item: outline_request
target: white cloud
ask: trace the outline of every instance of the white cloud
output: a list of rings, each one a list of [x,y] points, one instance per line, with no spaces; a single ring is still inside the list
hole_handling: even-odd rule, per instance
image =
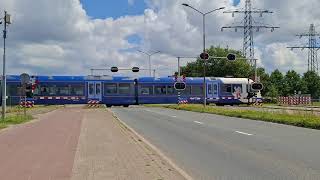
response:
[[[143,49],[147,51],[161,50],[162,54],[153,56],[152,60],[153,68],[158,69],[157,74],[162,75],[168,75],[177,69],[176,55],[197,56],[202,48],[202,16],[191,9],[180,5],[185,2],[205,11],[224,6],[228,9],[235,8],[232,0],[146,0],[148,7],[142,15],[134,16],[123,16],[119,18],[94,19],[88,16],[78,0],[1,0],[0,5],[1,13],[4,7],[12,15],[13,23],[8,30],[7,48],[8,62],[8,72],[12,74],[19,74],[23,72],[28,72],[36,74],[90,74],[89,68],[117,66],[122,67],[140,66],[147,69],[147,57],[133,49]],[[294,34],[307,31],[310,23],[320,24],[319,13],[316,7],[320,7],[320,1],[314,0],[309,3],[297,0],[284,0],[280,2],[276,0],[255,0],[254,7],[272,9],[275,13],[261,18],[256,17],[257,20],[262,20],[267,23],[282,26],[273,33],[265,31],[255,34],[256,55],[260,60],[258,64],[264,67],[270,72],[276,68],[285,71],[291,68],[301,73],[306,70],[306,55],[297,51],[290,51],[287,46],[299,43]],[[242,50],[242,32],[235,33],[233,30],[221,32],[220,27],[242,20],[240,15],[233,19],[230,14],[224,14],[220,12],[215,12],[206,17],[207,45],[219,45],[223,47],[228,47]],[[128,43],[127,37],[138,34],[142,39],[142,45]],[[133,4],[135,0],[128,0],[128,4]],[[244,5],[242,0],[239,6]],[[183,64],[189,60],[183,60]],[[149,74],[146,72],[141,75]]]

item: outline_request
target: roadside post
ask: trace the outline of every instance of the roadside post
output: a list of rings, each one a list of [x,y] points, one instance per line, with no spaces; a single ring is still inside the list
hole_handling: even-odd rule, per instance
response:
[[[175,89],[178,93],[178,104],[180,104],[181,100],[181,91],[185,90],[186,88],[186,76],[184,75],[181,77],[177,77],[179,76],[175,75],[175,80],[174,87]]]
[[[23,92],[21,92],[23,97],[23,103],[24,115],[26,118],[26,102],[27,104],[26,95],[26,88],[28,83],[30,83],[30,76],[26,73],[24,73],[20,75],[21,83],[22,87],[21,91]],[[21,103],[21,99],[20,97],[20,101]]]

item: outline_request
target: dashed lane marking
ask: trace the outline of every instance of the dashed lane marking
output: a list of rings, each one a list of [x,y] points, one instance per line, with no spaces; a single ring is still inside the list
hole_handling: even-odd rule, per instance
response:
[[[254,134],[251,134],[239,131],[234,131],[237,133],[249,136],[252,136]]]
[[[202,126],[203,122],[195,121],[194,121],[194,123],[201,124]]]

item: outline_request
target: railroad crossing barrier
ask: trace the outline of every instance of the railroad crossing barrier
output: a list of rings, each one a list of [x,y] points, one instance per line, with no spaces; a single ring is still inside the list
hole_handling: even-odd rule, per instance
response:
[[[288,97],[279,97],[278,99],[278,103],[281,105],[290,105],[288,106],[295,105],[311,105],[311,97],[309,96],[290,96]]]
[[[87,103],[87,107],[92,108],[97,108],[101,106],[100,101],[98,100],[89,100]]]
[[[179,106],[181,104],[188,104],[188,100],[186,99],[181,99],[179,98],[178,102]]]
[[[34,101],[20,101],[20,107],[23,107],[30,108],[34,107]]]

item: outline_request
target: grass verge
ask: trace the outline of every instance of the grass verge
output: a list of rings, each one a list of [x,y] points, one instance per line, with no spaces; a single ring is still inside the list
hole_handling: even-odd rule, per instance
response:
[[[1,118],[0,123],[0,129],[2,129],[7,127],[11,125],[21,124],[29,121],[33,119],[34,118],[30,115],[25,115],[27,116],[21,115],[8,115],[3,121]]]
[[[15,125],[25,123],[34,119],[33,116],[34,115],[46,113],[57,109],[64,106],[56,105],[52,105],[48,106],[42,105],[38,105],[31,108],[27,108],[26,110],[27,114],[28,115],[24,116],[24,110],[22,107],[18,106],[14,106],[7,109],[6,117],[5,120],[2,120],[0,116],[0,129],[2,129],[6,128],[11,125]]]
[[[219,108],[212,106],[208,106],[205,108],[201,105],[146,105],[149,107],[161,107],[179,110],[183,110],[196,112],[207,113],[222,115],[232,117],[244,118],[253,120],[257,120],[277,123],[296,126],[301,127],[316,129],[320,130],[320,116],[314,115],[315,114],[305,112],[301,113],[295,113],[277,112],[259,111],[251,110],[231,109]]]

